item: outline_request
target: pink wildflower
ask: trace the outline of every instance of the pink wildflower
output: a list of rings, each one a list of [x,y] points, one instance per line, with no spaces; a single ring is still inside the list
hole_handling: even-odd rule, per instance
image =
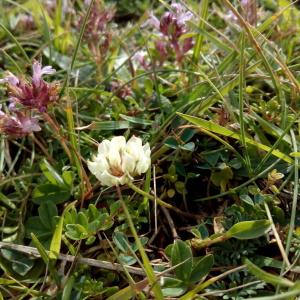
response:
[[[5,114],[1,109],[0,111],[0,133],[3,133],[10,137],[19,138],[27,135],[33,132],[40,131],[41,129],[36,118],[30,117],[21,112],[16,112],[16,114],[12,116],[12,115]]]
[[[159,54],[161,63],[166,59],[170,50],[174,51],[176,55],[176,59],[179,63],[182,60],[186,52],[188,52],[193,46],[193,38],[187,38],[183,40],[180,40],[180,37],[186,33],[187,29],[186,22],[190,20],[193,16],[192,12],[187,11],[185,7],[178,3],[173,2],[171,5],[172,11],[165,12],[159,20],[151,13],[149,19],[142,26],[151,25],[155,28],[160,31],[162,37],[155,42],[155,47]]]
[[[55,102],[58,98],[58,88],[57,84],[53,83],[48,83],[43,80],[42,76],[46,74],[52,74],[56,71],[50,66],[46,66],[42,68],[41,64],[35,60],[32,67],[33,73],[31,83],[17,77],[10,72],[7,72],[7,76],[0,80],[0,83],[7,83],[7,89],[11,104],[10,103],[10,108],[14,108],[17,103],[19,103],[24,106],[31,109],[36,109],[44,113],[47,109],[48,104]]]

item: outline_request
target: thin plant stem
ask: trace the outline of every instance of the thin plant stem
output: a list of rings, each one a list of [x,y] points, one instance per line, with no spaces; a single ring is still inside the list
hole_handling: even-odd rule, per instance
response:
[[[132,190],[141,195],[144,197],[146,197],[151,200],[153,201],[157,201],[155,202],[160,205],[176,212],[184,216],[198,219],[203,217],[198,216],[198,215],[186,212],[185,212],[170,204],[164,201],[159,198],[149,194],[145,192],[131,182],[128,182],[127,184]]]
[[[116,186],[117,192],[124,212],[129,225],[131,231],[134,237],[136,244],[138,248],[144,264],[145,271],[147,275],[149,282],[150,286],[151,286],[156,299],[158,300],[163,299],[163,295],[160,287],[157,283],[156,277],[152,268],[149,260],[147,256],[144,248],[138,236],[131,217],[126,205],[122,197],[121,191],[119,187],[120,186]]]
[[[204,38],[204,36],[201,32],[201,30],[203,30],[205,26],[205,22],[207,18],[208,14],[208,6],[209,2],[208,0],[204,0],[203,2],[202,0],[200,4],[201,8],[201,17],[198,26],[200,32],[197,36],[196,43],[194,49],[193,56],[192,60],[193,59],[194,64],[198,65],[203,42]]]
[[[75,62],[78,52],[83,36],[90,13],[94,3],[94,0],[92,0],[89,5],[87,12],[85,16],[83,24],[81,27],[79,37],[77,41],[68,72],[63,86],[60,94],[60,98],[66,88],[67,104],[65,109],[67,118],[68,129],[70,133],[69,136],[72,147],[70,154],[77,170],[79,178],[81,179],[80,189],[81,195],[81,208],[83,205],[83,200],[85,199],[86,189],[88,194],[91,189],[91,185],[83,167],[80,159],[79,150],[79,146],[77,141],[75,135],[71,134],[75,132],[75,130],[73,114],[72,105],[69,93],[69,88],[70,76],[74,67]]]
[[[49,154],[47,150],[44,146],[41,141],[37,140],[39,139],[37,138],[32,134],[33,135],[30,135],[31,140],[32,138],[33,143],[37,144],[41,150],[45,155],[47,158],[49,162],[54,163],[54,161],[53,157]]]
[[[244,151],[245,159],[244,159],[249,175],[252,175],[252,171],[250,159],[248,151],[248,148],[246,144],[245,133],[244,111],[244,94],[245,80],[244,73],[245,69],[244,60],[245,38],[245,36],[244,32],[241,32],[241,40],[240,61],[240,72],[239,93],[239,121],[240,125],[241,141]]]
[[[70,161],[72,162],[73,161],[71,153],[69,148],[64,137],[61,135],[59,126],[58,126],[50,116],[48,113],[44,113],[42,114],[44,119],[51,127],[54,131],[57,137],[57,138],[61,144]]]
[[[289,254],[291,243],[293,233],[295,226],[296,213],[297,209],[298,195],[298,191],[299,187],[298,186],[299,180],[299,176],[298,161],[299,161],[298,157],[295,157],[294,164],[294,183],[293,196],[292,209],[291,213],[289,230],[287,239],[286,243],[286,247],[285,249],[287,257]],[[298,148],[297,143],[294,132],[291,128],[290,132],[292,140],[293,148],[293,152],[298,152]]]
[[[285,263],[288,267],[290,267],[290,263],[287,256],[285,251],[283,245],[276,228],[274,224],[274,222],[268,205],[265,201],[264,204],[266,212],[268,218],[271,223],[271,227],[277,243],[279,249],[283,259]]]

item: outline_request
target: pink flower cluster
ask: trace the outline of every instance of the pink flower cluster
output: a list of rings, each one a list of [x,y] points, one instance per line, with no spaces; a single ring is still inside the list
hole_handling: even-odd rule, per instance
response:
[[[101,1],[95,0],[90,13],[88,20],[86,24],[86,28],[84,32],[84,39],[88,42],[89,47],[92,51],[97,57],[98,51],[100,51],[101,56],[105,56],[109,49],[111,43],[112,37],[112,33],[108,25],[112,20],[115,14],[115,10],[113,7],[105,8]],[[80,17],[78,21],[78,26],[80,29],[83,23],[84,18]],[[86,6],[90,5],[90,0],[84,2]]]
[[[58,98],[58,86],[54,83],[47,83],[41,77],[46,74],[52,74],[56,71],[50,66],[42,67],[40,63],[35,60],[32,67],[32,78],[30,82],[26,81],[25,79],[16,77],[15,75],[8,71],[6,77],[0,80],[0,83],[5,83],[7,87],[7,91],[9,98],[9,112],[6,113],[2,111],[0,106],[0,132],[12,137],[22,137],[32,132],[41,130],[37,118],[33,115],[36,111],[41,112],[46,112],[48,104],[55,102]]]
[[[191,37],[180,40],[180,39],[187,31],[186,22],[192,18],[193,14],[190,12],[186,11],[185,7],[178,3],[172,3],[171,6],[172,11],[165,12],[159,20],[153,13],[150,14],[150,18],[143,25],[151,25],[159,31],[162,37],[155,41],[155,47],[159,54],[162,61],[166,58],[170,51],[174,51],[176,55],[176,60],[180,62],[183,58],[186,53],[193,47],[193,40]]]
[[[20,112],[16,111],[14,115],[9,114],[5,114],[1,109],[0,112],[0,132],[2,132],[11,137],[22,137],[35,131],[40,131],[41,129],[36,118],[28,116],[22,112]]]

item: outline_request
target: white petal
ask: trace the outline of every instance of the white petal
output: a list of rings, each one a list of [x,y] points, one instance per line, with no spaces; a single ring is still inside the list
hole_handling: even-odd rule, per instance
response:
[[[151,157],[151,151],[149,143],[146,143],[143,147],[144,155],[149,158]]]
[[[101,185],[108,186],[110,187],[116,185],[117,183],[118,182],[116,177],[111,175],[111,174],[106,171],[105,171],[99,176],[99,180],[101,184]]]
[[[101,185],[111,186],[122,185],[133,179],[134,175],[139,175],[147,171],[151,164],[151,152],[149,144],[147,142],[144,146],[140,138],[132,136],[127,143],[123,136],[116,136],[110,140],[104,140],[98,147],[98,153],[96,157],[94,157],[92,161],[88,161],[88,166],[90,170],[98,179],[101,183]],[[121,171],[125,174],[121,176],[115,176],[111,173],[115,171]]]
[[[122,175],[124,176],[118,177],[119,185],[123,185],[127,183],[128,181],[128,177],[126,175]]]
[[[107,186],[112,187],[110,186],[122,185],[126,183],[126,176],[119,177],[111,175],[109,172],[105,171],[101,174],[101,175],[99,179],[101,183],[101,185]]]
[[[110,151],[107,156],[108,158],[109,164],[112,168],[116,169],[120,169],[121,171],[121,156],[119,151],[116,150],[118,149],[110,149]]]
[[[139,175],[146,172],[150,166],[151,164],[151,152],[149,143],[146,143],[142,148],[142,150],[138,161],[137,162],[136,167],[136,171]]]
[[[118,136],[113,138],[112,139],[110,145],[109,152],[107,156],[109,161],[109,164],[113,167],[119,169],[121,169],[121,165],[123,153],[124,149],[126,145],[126,141],[124,137],[122,136]]]
[[[142,148],[142,141],[141,139],[134,136],[132,136],[130,140],[127,143],[126,147],[125,152],[131,155],[135,160],[136,161],[138,160],[141,154]]]
[[[127,146],[131,146],[130,147],[135,145],[141,147],[142,145],[142,140],[139,138],[133,135],[128,141],[127,144]]]
[[[139,175],[146,172],[150,166],[151,162],[150,158],[146,157],[147,156],[142,156],[138,162],[137,161],[136,168],[136,173]]]
[[[97,162],[93,161],[87,161],[88,168],[93,175],[99,180],[100,180],[100,177],[102,173],[102,170],[99,169]]]
[[[148,143],[146,143],[143,147],[142,145],[142,141],[141,139],[134,136],[128,141],[126,148],[126,153],[132,157],[132,161],[133,161],[135,165],[134,170],[132,170],[132,164],[130,165],[131,167],[128,171],[131,175],[139,175],[146,172],[148,169],[151,163],[150,155],[151,155],[150,147]]]
[[[110,141],[108,140],[103,140],[98,146],[98,152],[100,155],[104,155],[105,156],[109,153],[110,149]]]
[[[104,170],[108,170],[109,168],[109,167],[106,157],[98,154],[95,158],[94,160],[97,164],[99,169],[103,172]]]
[[[111,149],[116,149],[116,151],[123,151],[123,149],[124,149],[126,145],[126,141],[124,136],[116,136],[111,139]]]
[[[136,162],[135,158],[131,155],[129,153],[125,152],[122,158],[122,169],[124,173],[126,172],[130,174],[133,174],[135,172]]]

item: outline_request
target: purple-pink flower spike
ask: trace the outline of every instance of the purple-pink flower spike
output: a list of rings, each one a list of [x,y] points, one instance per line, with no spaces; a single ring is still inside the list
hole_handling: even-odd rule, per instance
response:
[[[161,16],[160,20],[151,12],[147,21],[143,25],[143,27],[149,25],[160,31],[162,38],[158,39],[155,43],[155,47],[159,54],[160,58],[160,65],[166,59],[170,49],[176,53],[176,61],[181,62],[186,52],[187,52],[192,48],[193,44],[193,38],[187,38],[180,42],[180,37],[187,32],[186,22],[190,20],[193,16],[192,12],[187,11],[185,7],[179,3],[173,2],[171,5],[171,11],[167,11]]]
[[[242,15],[243,15],[247,22],[253,26],[256,26],[257,20],[257,5],[256,0],[241,0]]]
[[[43,67],[38,61],[34,61],[32,68],[32,78],[31,82],[27,82],[25,79],[16,77],[15,75],[10,72],[7,72],[7,76],[0,80],[0,83],[7,83],[7,89],[10,100],[10,108],[15,108],[16,104],[20,104],[29,109],[36,109],[41,112],[45,112],[49,104],[56,101],[58,98],[58,88],[57,84],[53,83],[48,83],[43,80],[41,76],[48,74],[52,74],[56,71],[50,66]]]
[[[17,138],[23,137],[33,132],[40,131],[41,129],[36,118],[27,116],[23,113],[21,112],[17,112],[14,116],[6,114],[1,110],[0,111],[0,133],[2,133],[10,137]]]

